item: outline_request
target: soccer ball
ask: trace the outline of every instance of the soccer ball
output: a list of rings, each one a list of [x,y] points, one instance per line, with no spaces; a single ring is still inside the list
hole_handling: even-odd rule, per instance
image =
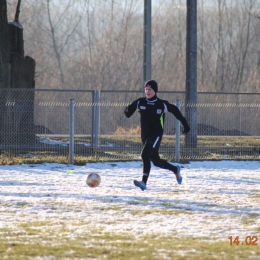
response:
[[[88,175],[86,180],[86,184],[90,187],[97,187],[101,182],[101,176],[100,178],[99,174],[95,173],[91,173],[89,174]]]

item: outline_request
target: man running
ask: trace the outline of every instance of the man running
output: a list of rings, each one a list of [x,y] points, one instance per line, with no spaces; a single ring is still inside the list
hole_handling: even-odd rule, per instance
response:
[[[138,187],[142,190],[147,189],[146,185],[148,180],[151,168],[151,164],[150,161],[152,161],[155,166],[172,171],[175,174],[178,184],[182,184],[182,177],[180,173],[180,166],[175,166],[171,164],[165,160],[161,159],[158,153],[163,134],[165,113],[168,112],[172,113],[182,124],[184,128],[183,134],[187,134],[190,130],[190,127],[178,108],[174,105],[165,100],[159,99],[156,94],[158,90],[158,83],[154,80],[149,80],[144,84],[145,97],[140,98],[134,101],[125,109],[124,113],[127,118],[131,117],[136,110],[140,113],[141,129],[141,136],[143,147],[141,154],[141,156],[143,163],[143,174],[142,181],[134,180],[134,185]]]

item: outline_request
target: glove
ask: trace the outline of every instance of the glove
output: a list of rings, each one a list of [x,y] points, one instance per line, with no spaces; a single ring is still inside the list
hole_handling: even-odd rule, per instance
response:
[[[190,130],[190,127],[187,125],[182,126],[184,127],[183,134],[187,134]]]
[[[128,110],[128,107],[126,107],[124,111],[124,115],[128,118],[130,117]]]

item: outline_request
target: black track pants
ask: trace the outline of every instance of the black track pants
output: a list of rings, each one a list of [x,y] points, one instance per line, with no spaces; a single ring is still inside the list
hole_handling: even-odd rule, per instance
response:
[[[177,167],[174,166],[169,163],[165,160],[161,159],[158,152],[160,145],[161,140],[161,136],[152,136],[147,139],[144,144],[141,154],[142,159],[143,163],[143,172],[148,177],[142,180],[146,183],[151,169],[151,165],[150,161],[152,161],[154,165],[155,166],[172,171],[173,172],[177,172]]]

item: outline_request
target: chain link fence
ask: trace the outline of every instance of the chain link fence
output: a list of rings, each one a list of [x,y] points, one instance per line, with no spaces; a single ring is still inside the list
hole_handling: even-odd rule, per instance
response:
[[[140,119],[137,111],[129,120],[123,115],[124,108],[132,101],[143,96],[143,92],[133,91],[80,91],[46,90],[0,89],[0,149],[1,155],[10,154],[15,157],[42,157],[46,156],[53,157],[69,157],[70,121],[70,100],[74,99],[74,149],[75,157],[94,157],[98,162],[108,158],[112,160],[139,160],[141,149],[140,128],[139,124]],[[198,104],[187,104],[197,107],[197,146],[192,148],[185,148],[185,135],[180,136],[180,159],[194,160],[203,159],[259,159],[260,149],[260,132],[258,120],[260,111],[259,94],[242,93],[238,94],[226,93],[198,93]],[[160,150],[161,156],[168,160],[175,160],[175,118],[169,112],[166,116],[164,135]],[[157,96],[174,104],[180,99],[181,105],[181,111],[185,116],[185,92],[179,92],[161,91]]]

